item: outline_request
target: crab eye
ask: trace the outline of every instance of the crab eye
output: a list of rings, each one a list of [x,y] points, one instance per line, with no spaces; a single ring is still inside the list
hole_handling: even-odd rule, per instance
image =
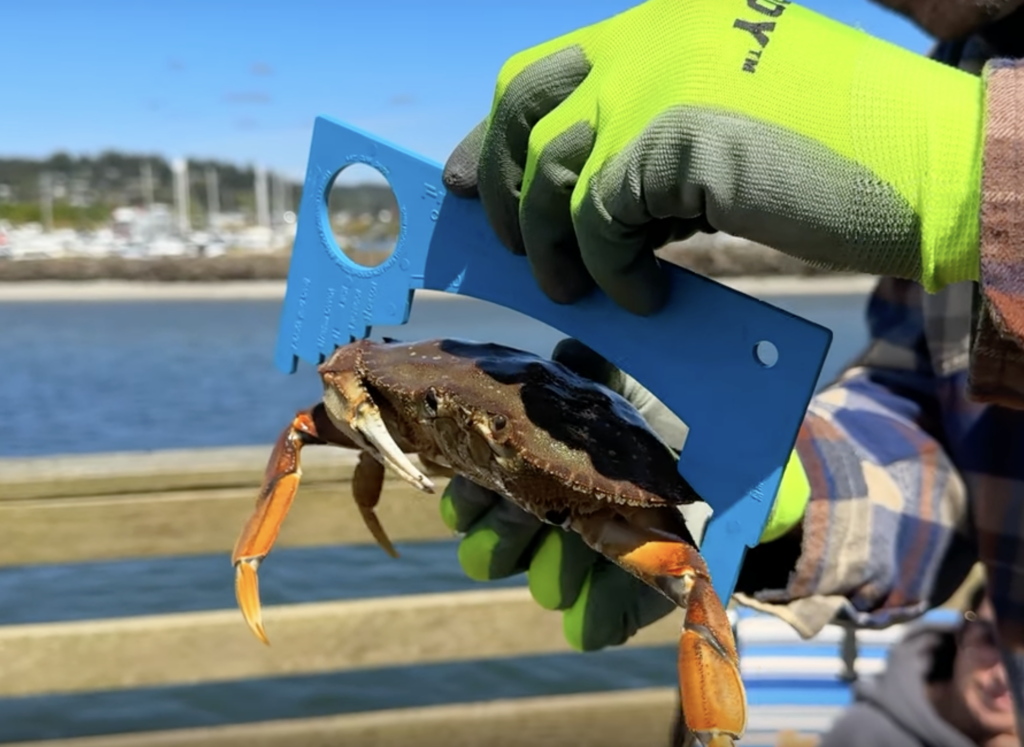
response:
[[[492,431],[497,432],[501,431],[505,428],[507,424],[507,420],[505,416],[499,414],[495,415],[491,418],[491,427]]]
[[[424,403],[426,411],[431,415],[436,415],[438,410],[438,403],[436,393],[433,388],[429,388],[424,395]]]

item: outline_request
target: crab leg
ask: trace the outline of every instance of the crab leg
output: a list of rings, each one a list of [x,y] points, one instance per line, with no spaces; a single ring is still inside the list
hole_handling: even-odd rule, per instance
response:
[[[384,465],[367,452],[362,451],[353,476],[353,494],[363,520],[365,524],[378,544],[393,558],[398,558],[399,554],[394,547],[375,512],[376,507],[382,494],[385,474]]]
[[[262,623],[257,570],[273,546],[297,492],[301,479],[300,452],[304,446],[329,444],[345,448],[360,448],[357,444],[330,421],[321,403],[297,414],[291,423],[279,435],[266,468],[254,511],[244,526],[236,542],[232,556],[232,563],[236,570],[236,598],[245,620],[251,631],[265,644],[270,645]],[[382,490],[384,474],[384,466],[365,451],[360,456],[353,479],[353,495],[365,524],[378,543],[394,558],[398,555],[374,512]]]
[[[617,522],[596,515],[578,522],[578,530],[589,545],[659,591],[686,611],[680,635],[678,669],[680,689],[680,703],[686,728],[706,747],[727,747],[740,738],[746,728],[746,695],[740,672],[739,660],[728,616],[712,585],[706,565],[696,548],[679,538],[658,529]]]
[[[290,425],[282,431],[277,440],[266,468],[254,511],[244,526],[236,542],[232,556],[232,563],[236,570],[236,598],[244,618],[250,629],[263,643],[270,645],[262,623],[258,586],[257,569],[277,539],[278,534],[298,489],[301,477],[300,451],[304,445],[326,443],[317,433],[314,413],[318,406],[297,414]]]

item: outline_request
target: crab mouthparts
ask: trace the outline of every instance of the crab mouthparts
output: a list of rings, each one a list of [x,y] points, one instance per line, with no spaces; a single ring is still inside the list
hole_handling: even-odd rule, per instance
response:
[[[343,424],[363,441],[363,447],[414,487],[427,493],[434,493],[434,483],[416,467],[397,444],[386,426],[380,410],[361,381],[353,377],[332,381],[333,386],[326,387],[323,401],[328,414],[337,425]]]
[[[433,494],[435,489],[434,483],[416,467],[396,443],[387,428],[375,403],[368,398],[355,408],[355,413],[351,423],[354,430],[373,446],[376,456],[405,480],[418,489]]]

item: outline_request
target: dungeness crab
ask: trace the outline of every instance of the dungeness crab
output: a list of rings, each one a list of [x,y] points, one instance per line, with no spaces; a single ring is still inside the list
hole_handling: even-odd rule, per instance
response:
[[[433,483],[405,455],[418,454],[425,464],[440,465],[500,494],[543,521],[579,533],[588,545],[686,609],[677,658],[684,730],[707,747],[733,745],[746,726],[746,699],[730,622],[677,506],[700,500],[676,470],[677,458],[626,399],[554,362],[505,346],[444,339],[412,343],[359,341],[339,347],[318,369],[324,384],[323,401],[297,415],[276,442],[255,507],[233,550],[237,599],[249,628],[266,644],[260,611],[257,568],[270,551],[300,482],[300,448],[310,444],[328,444],[362,450],[353,482],[354,497],[373,536],[391,556],[396,554],[374,512],[382,488],[385,464],[422,491],[433,492]]]

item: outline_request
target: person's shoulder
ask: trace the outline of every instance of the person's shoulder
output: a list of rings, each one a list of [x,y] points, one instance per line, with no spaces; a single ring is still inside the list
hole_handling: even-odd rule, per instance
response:
[[[872,744],[896,747],[914,747],[921,744],[918,740],[901,728],[886,714],[868,703],[862,702],[855,702],[845,710],[836,720],[829,731],[823,734],[816,747],[861,747]]]

